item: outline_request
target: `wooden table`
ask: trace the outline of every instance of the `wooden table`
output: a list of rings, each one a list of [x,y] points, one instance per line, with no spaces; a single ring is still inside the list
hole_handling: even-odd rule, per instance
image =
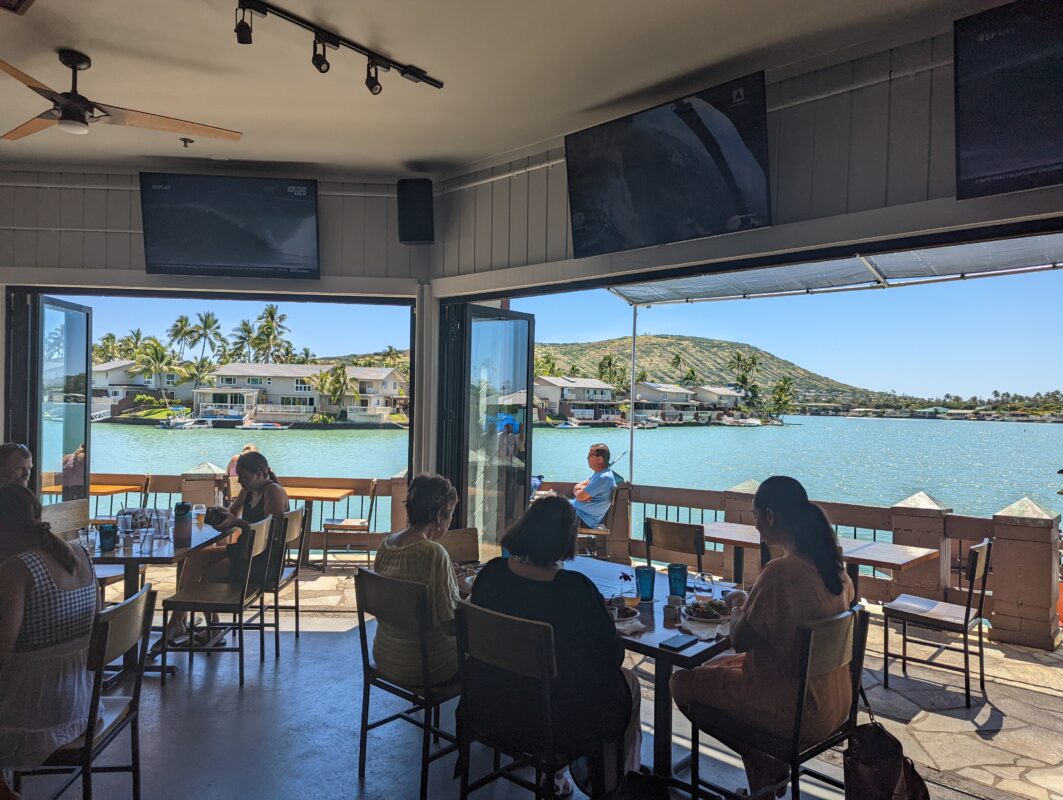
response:
[[[142,485],[100,484],[91,484],[89,488],[89,496],[111,496],[128,493],[142,493],[144,488]],[[63,490],[63,485],[56,485],[42,488],[42,494],[51,495],[61,495]]]
[[[123,596],[128,599],[139,591],[139,574],[141,566],[150,565],[167,565],[178,564],[193,553],[219,541],[229,536],[231,532],[221,532],[204,523],[197,523],[192,521],[191,545],[178,547],[172,540],[154,540],[150,551],[142,551],[138,543],[125,548],[119,547],[113,551],[103,552],[99,550],[99,541],[97,537],[97,549],[92,555],[92,561],[96,564],[122,565],[123,569]],[[124,663],[125,669],[136,669],[136,649],[125,654]]]
[[[312,521],[314,502],[337,502],[345,499],[356,493],[354,488],[285,487],[285,491],[290,500],[303,500],[305,509],[303,520],[303,536],[308,537],[312,529]],[[303,565],[324,571],[324,565],[309,561],[309,548],[304,548]]]
[[[706,541],[727,545],[733,547],[733,578],[736,584],[743,584],[744,570],[744,550],[751,549],[761,551],[761,559],[763,564],[771,557],[762,544],[759,532],[755,526],[728,522],[714,522],[703,525]]]
[[[678,633],[678,623],[665,622],[663,612],[669,592],[667,574],[657,571],[653,603],[644,603],[639,606],[640,619],[646,629],[632,634],[619,634],[625,649],[654,659],[654,744],[653,771],[657,775],[671,780],[673,774],[672,751],[672,698],[669,679],[676,667],[689,669],[700,665],[731,648],[728,638],[713,642],[699,642],[678,652],[661,649],[660,643]],[[566,568],[587,575],[605,594],[613,586],[619,588],[621,572],[634,577],[634,568],[601,560],[577,556]]]

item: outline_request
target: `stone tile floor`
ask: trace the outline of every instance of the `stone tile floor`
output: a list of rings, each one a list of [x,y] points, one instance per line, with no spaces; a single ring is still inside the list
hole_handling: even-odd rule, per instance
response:
[[[934,797],[1029,798],[1033,800],[1063,800],[1063,649],[1055,654],[1023,647],[986,642],[986,678],[989,700],[984,701],[973,680],[972,709],[964,708],[962,675],[913,664],[905,677],[901,675],[899,661],[892,662],[890,690],[882,688],[882,617],[872,605],[872,626],[869,636],[864,686],[876,715],[903,744],[905,750],[934,788]],[[355,608],[353,569],[334,569],[331,564],[328,574],[306,569],[300,583],[302,608],[308,612],[352,612]],[[736,780],[740,775],[732,754],[718,747],[703,749],[703,756]],[[173,591],[174,570],[149,569],[149,578],[164,596]],[[937,652],[945,663],[961,664],[961,655],[913,645],[909,654],[924,657]],[[652,663],[644,664],[644,710],[652,707]],[[688,745],[689,739],[677,713],[676,740]],[[893,637],[893,651],[899,651],[899,633]],[[647,730],[652,724],[652,714],[644,714]],[[939,635],[926,632],[925,638],[943,641]],[[117,598],[118,586],[108,590]],[[840,756],[826,759],[840,764]]]

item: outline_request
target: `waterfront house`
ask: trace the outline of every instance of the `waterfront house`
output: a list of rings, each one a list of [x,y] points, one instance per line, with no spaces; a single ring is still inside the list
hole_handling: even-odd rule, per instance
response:
[[[344,398],[348,421],[357,422],[386,422],[391,414],[406,411],[408,403],[408,384],[397,369],[388,367],[347,367],[346,372],[352,384],[358,391],[357,401],[352,393]]]
[[[731,410],[737,407],[743,395],[740,391],[728,387],[712,386],[701,386],[694,389],[694,399],[700,406],[700,410],[714,411],[719,410]]]
[[[613,386],[601,380],[590,378],[559,376],[540,376],[535,378],[534,392],[536,398],[545,406],[547,413],[557,416],[572,417],[583,420],[596,420],[619,414],[615,396],[615,390]]]
[[[693,390],[678,385],[652,382],[637,382],[634,387],[635,395],[634,413],[659,417],[666,422],[692,421],[699,405]]]
[[[913,411],[911,416],[922,418],[938,418],[948,413],[950,409],[946,407],[934,406]]]
[[[153,394],[155,390],[164,390],[167,397],[191,400],[190,386],[186,392],[180,391],[177,374],[171,373],[151,376],[131,373],[130,369],[136,362],[129,359],[118,359],[92,366],[92,391],[94,410],[96,406],[101,407],[109,403],[117,403],[128,396],[132,398],[139,394]]]

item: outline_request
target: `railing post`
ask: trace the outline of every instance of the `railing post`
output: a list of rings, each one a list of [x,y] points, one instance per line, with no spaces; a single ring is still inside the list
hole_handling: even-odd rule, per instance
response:
[[[1060,586],[1059,563],[1060,548],[1059,539],[1060,514],[1046,509],[1026,496],[993,515],[993,544],[991,572],[988,588],[993,592],[990,636],[992,640],[1049,650],[1056,650],[1062,642],[1057,606]]]
[[[390,479],[391,487],[390,520],[390,532],[399,531],[407,528],[407,518],[405,506],[408,488],[406,475],[400,475]]]
[[[945,517],[953,511],[925,492],[921,491],[891,506],[891,525],[894,544],[931,548],[939,551],[939,562],[925,564],[903,572],[895,571],[893,577],[894,594],[906,592],[943,601],[950,582],[949,575],[951,560],[950,546],[946,536]]]
[[[755,523],[753,512],[753,498],[760,484],[757,480],[749,479],[725,490],[723,508],[725,522],[751,525]],[[751,550],[747,550],[743,557],[743,579],[746,584],[751,584],[759,574],[761,559]],[[734,559],[733,546],[724,545],[723,573],[726,580],[734,580],[733,569]]]

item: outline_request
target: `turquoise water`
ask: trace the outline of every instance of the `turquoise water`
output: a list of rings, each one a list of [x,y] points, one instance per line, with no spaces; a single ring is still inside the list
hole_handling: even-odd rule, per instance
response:
[[[1056,494],[1063,481],[1056,473],[1063,465],[1063,424],[1038,424],[829,417],[788,417],[788,426],[755,428],[673,427],[636,431],[635,479],[638,483],[688,488],[725,489],[746,479],[786,473],[801,480],[815,499],[889,505],[923,489],[959,513],[990,515],[1026,494],[1047,507],[1063,512],[1063,496]],[[232,430],[167,431],[147,427],[101,424],[93,425],[93,472],[149,472],[174,474],[206,459],[222,467],[246,442],[255,442],[279,474],[331,477],[383,477],[395,475],[407,467],[407,433],[401,430],[285,431],[262,433]],[[627,430],[534,429],[533,472],[552,480],[583,480],[587,446],[603,440],[617,456],[629,448]],[[628,477],[627,456],[623,456],[616,468]]]

